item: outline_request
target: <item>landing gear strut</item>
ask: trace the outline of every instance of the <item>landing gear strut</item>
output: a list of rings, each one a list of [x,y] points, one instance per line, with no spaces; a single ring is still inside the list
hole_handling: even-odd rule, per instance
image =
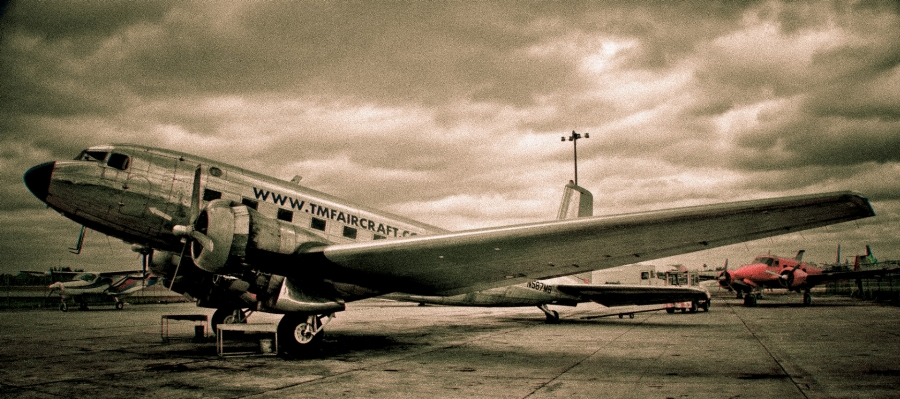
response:
[[[809,291],[804,291],[803,293],[803,297],[802,302],[804,306],[807,306],[811,304],[811,295]]]
[[[549,309],[546,304],[542,304],[538,306],[541,311],[545,313],[546,318],[545,323],[550,324],[557,324],[559,321],[559,316],[558,312]]]

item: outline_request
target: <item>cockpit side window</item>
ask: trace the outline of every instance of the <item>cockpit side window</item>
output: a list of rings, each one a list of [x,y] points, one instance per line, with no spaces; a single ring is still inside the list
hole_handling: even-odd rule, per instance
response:
[[[80,154],[75,160],[90,161],[101,162],[105,160],[107,156],[108,152],[99,151],[84,150]]]
[[[109,166],[120,170],[124,170],[128,169],[130,158],[126,155],[116,153],[112,153],[109,157],[107,164]]]

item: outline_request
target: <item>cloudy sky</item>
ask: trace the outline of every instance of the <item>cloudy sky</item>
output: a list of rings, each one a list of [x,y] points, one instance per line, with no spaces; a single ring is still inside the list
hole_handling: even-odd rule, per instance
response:
[[[878,216],[870,219],[661,260],[655,264],[739,264],[765,252],[789,255],[806,248],[809,261],[832,262],[839,243],[847,256],[860,253],[869,242],[880,259],[900,259],[900,9],[895,2],[467,2],[336,2],[326,1],[158,2],[74,1],[11,1],[0,22],[0,272],[64,266],[110,271],[138,267],[138,256],[119,240],[89,232],[84,254],[75,256],[65,250],[75,242],[78,226],[45,207],[22,185],[22,174],[32,165],[51,160],[72,158],[88,145],[125,142],[184,150],[288,180],[299,173],[307,186],[453,230],[546,220],[554,217],[564,184],[573,177],[572,143],[559,141],[574,130],[591,136],[578,142],[579,183],[595,193],[595,214],[610,214],[748,199],[851,189],[870,197]]]

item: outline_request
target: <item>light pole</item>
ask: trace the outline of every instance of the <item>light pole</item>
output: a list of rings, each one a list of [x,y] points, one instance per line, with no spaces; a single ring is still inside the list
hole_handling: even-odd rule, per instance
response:
[[[589,138],[589,133],[581,134],[577,133],[573,130],[571,135],[567,138],[566,136],[561,137],[561,141],[565,142],[567,139],[573,143],[574,153],[574,165],[575,177],[574,181],[575,185],[578,185],[578,179],[577,156],[577,140],[584,138]]]

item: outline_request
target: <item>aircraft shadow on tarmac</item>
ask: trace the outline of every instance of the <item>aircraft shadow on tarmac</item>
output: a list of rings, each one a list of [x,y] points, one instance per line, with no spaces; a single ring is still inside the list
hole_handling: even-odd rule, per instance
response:
[[[697,326],[689,322],[681,323],[668,323],[663,319],[648,319],[636,317],[635,319],[631,319],[626,316],[620,319],[615,315],[601,315],[579,314],[577,315],[561,316],[559,320],[555,325],[562,326],[569,325],[592,326],[604,327],[629,325],[640,326],[643,328],[664,328],[669,329],[694,328]],[[510,316],[508,317],[497,317],[498,320],[513,322],[518,322],[537,325],[545,325],[543,318],[518,316]],[[671,317],[675,318],[680,317],[701,317],[707,312],[691,314],[681,314],[669,315],[662,312],[656,317],[664,318]]]

